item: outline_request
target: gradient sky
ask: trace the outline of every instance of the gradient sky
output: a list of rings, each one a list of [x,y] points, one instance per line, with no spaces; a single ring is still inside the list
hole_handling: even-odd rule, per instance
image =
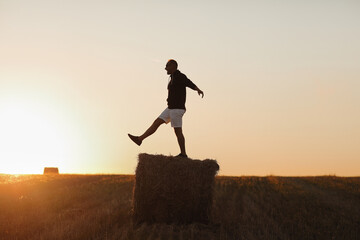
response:
[[[128,139],[127,133],[141,134],[166,107],[168,77],[164,69],[167,60],[173,58],[178,61],[180,70],[204,91],[205,96],[202,100],[195,91],[188,89],[187,106],[183,128],[189,157],[197,159],[215,158],[221,167],[220,175],[315,175],[334,174],[344,176],[360,176],[360,1],[134,1],[96,1],[0,0],[0,173],[41,173],[44,166],[56,166],[63,173],[134,173],[138,154],[142,152],[177,155],[179,151],[176,137],[170,125],[164,125],[139,148]]]

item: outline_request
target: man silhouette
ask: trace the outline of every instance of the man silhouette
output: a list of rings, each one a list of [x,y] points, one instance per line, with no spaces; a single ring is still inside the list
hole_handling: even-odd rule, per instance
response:
[[[190,80],[182,73],[178,69],[178,65],[176,61],[171,58],[167,63],[165,69],[170,76],[170,80],[167,87],[168,91],[168,96],[167,100],[168,106],[153,123],[141,136],[135,136],[128,134],[131,140],[140,146],[143,140],[154,133],[158,128],[162,124],[171,122],[171,125],[174,129],[177,138],[181,153],[176,156],[183,157],[187,157],[185,146],[185,139],[182,130],[182,118],[186,110],[185,106],[186,98],[186,86],[198,92],[199,95],[204,96],[204,93]]]

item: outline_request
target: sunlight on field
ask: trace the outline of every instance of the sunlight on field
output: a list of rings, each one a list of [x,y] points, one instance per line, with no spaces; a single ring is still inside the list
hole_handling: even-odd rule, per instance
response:
[[[30,180],[33,181],[38,181],[45,182],[53,176],[45,176],[41,174],[0,174],[0,184],[10,184],[19,183]]]

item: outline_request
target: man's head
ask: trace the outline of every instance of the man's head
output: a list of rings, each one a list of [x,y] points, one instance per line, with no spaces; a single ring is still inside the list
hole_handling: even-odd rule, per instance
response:
[[[168,75],[170,75],[174,73],[177,69],[178,65],[176,61],[173,59],[169,59],[167,63],[165,69],[166,70]]]

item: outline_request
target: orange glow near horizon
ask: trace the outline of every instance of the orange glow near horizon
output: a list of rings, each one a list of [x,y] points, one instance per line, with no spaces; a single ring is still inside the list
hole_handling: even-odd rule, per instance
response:
[[[66,167],[66,162],[71,158],[74,153],[70,145],[76,136],[66,135],[66,133],[59,124],[59,120],[51,119],[51,115],[39,106],[27,101],[16,101],[13,99],[8,99],[8,101],[3,101],[0,106],[0,143],[1,149],[0,154],[0,158],[2,162],[0,172],[14,174],[37,174],[42,173],[43,167],[56,166]]]

